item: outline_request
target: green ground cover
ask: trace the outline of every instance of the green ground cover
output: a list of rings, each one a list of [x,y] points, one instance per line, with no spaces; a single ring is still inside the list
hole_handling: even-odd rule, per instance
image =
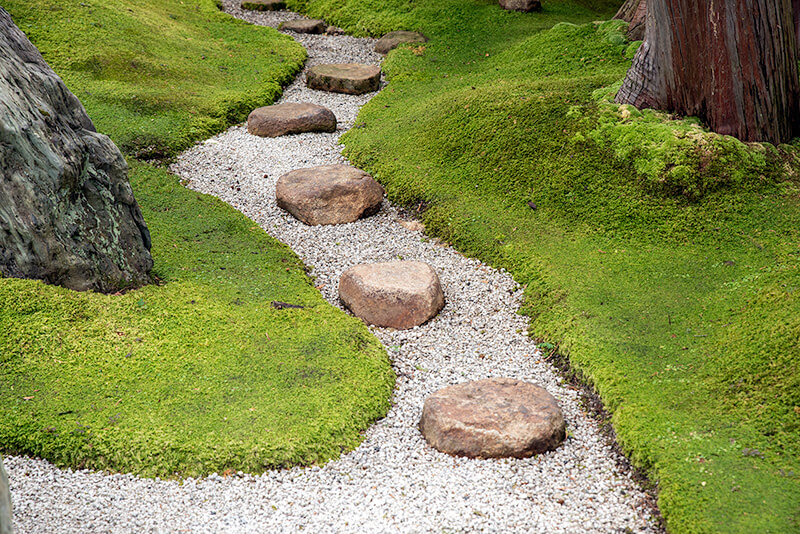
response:
[[[238,212],[214,198],[187,190],[167,171],[131,158],[131,182],[152,235],[157,284],[116,296],[75,292],[29,280],[0,279],[0,451],[38,455],[61,465],[131,472],[148,476],[193,476],[228,470],[258,473],[269,467],[323,462],[360,443],[362,430],[388,410],[394,376],[383,348],[362,323],[326,303],[312,284],[297,256]],[[145,0],[137,2],[7,2],[3,4],[85,105],[97,126],[132,153],[141,153],[138,138],[144,129],[153,154],[167,154],[242,117],[252,106],[267,104],[280,92],[279,84],[300,68],[305,52],[275,31],[248,27],[218,12],[211,1]],[[80,69],[91,56],[104,68],[90,75]],[[302,309],[274,309],[272,301],[303,305]],[[206,57],[182,59],[190,51]],[[142,64],[154,68],[140,76]]]
[[[671,532],[797,532],[800,528],[800,212],[797,150],[793,147],[746,146],[732,139],[705,134],[691,121],[668,121],[664,116],[611,106],[604,99],[625,74],[635,47],[624,41],[617,24],[584,24],[611,16],[620,2],[575,3],[548,1],[542,14],[505,13],[493,1],[297,0],[292,5],[352,31],[375,34],[392,29],[417,29],[432,37],[429,43],[393,51],[383,65],[391,84],[362,110],[356,125],[344,138],[347,156],[379,178],[392,199],[420,211],[429,233],[446,239],[465,252],[510,270],[526,288],[525,313],[532,318],[532,332],[568,356],[573,366],[595,387],[611,412],[621,447],[658,483],[660,506]]]
[[[233,123],[243,121],[251,110],[274,100],[300,67],[306,56],[305,50],[288,36],[234,19],[220,11],[212,0],[7,0],[3,5],[13,18],[88,110],[99,131],[108,134],[126,154],[144,158],[162,158],[172,156],[195,141],[209,137]]]

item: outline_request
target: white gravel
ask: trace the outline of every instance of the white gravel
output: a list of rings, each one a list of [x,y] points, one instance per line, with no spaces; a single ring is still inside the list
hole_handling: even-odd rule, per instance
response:
[[[330,107],[340,120],[340,130],[332,134],[304,134],[274,139],[251,137],[241,125],[194,147],[181,156],[173,168],[193,189],[221,197],[294,249],[309,266],[325,298],[339,307],[336,289],[339,275],[351,265],[399,258],[421,260],[433,265],[443,282],[447,303],[440,315],[426,325],[407,331],[372,328],[389,352],[398,377],[393,406],[387,416],[368,430],[364,442],[354,451],[321,467],[271,471],[258,476],[242,474],[173,481],[58,469],[47,462],[23,457],[5,457],[14,503],[14,521],[18,532],[372,532],[658,532],[647,495],[633,482],[624,465],[598,432],[597,424],[581,409],[578,392],[563,384],[526,334],[528,320],[516,314],[522,293],[511,277],[425,237],[386,201],[378,215],[344,226],[307,227],[276,207],[273,187],[279,175],[300,167],[343,162],[337,139],[369,97],[329,94],[305,89],[302,76],[286,90],[283,101],[308,101]],[[568,425],[569,437],[557,451],[523,460],[474,460],[450,457],[428,448],[416,427],[425,396],[446,385],[494,376],[507,376],[542,384],[561,402]],[[310,62],[379,62],[381,57],[371,52],[374,41],[343,36],[297,36],[310,52]],[[283,13],[246,13],[250,21],[272,25],[298,15]],[[236,16],[242,13],[228,0],[223,5]]]

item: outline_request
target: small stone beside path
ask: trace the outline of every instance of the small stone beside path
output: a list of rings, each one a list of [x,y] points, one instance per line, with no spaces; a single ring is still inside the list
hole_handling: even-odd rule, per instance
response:
[[[286,9],[286,3],[282,0],[245,0],[241,2],[241,8],[245,10],[262,11],[273,11]]]
[[[316,34],[322,34],[327,31],[328,27],[324,20],[317,19],[297,19],[281,23],[278,28],[279,30],[288,31],[292,31],[297,33]]]
[[[247,120],[247,128],[249,133],[262,137],[276,137],[288,134],[293,134],[309,132],[335,132],[337,127],[337,120],[333,112],[320,105],[308,103],[282,103],[258,108],[251,112]]]
[[[525,12],[541,11],[541,4],[540,0],[499,0],[499,5],[504,9]]]
[[[401,30],[402,31],[394,31],[386,34],[377,41],[374,48],[375,52],[385,55],[390,51],[403,43],[423,43],[428,41],[428,38],[421,33]]]
[[[291,213],[295,218],[308,225],[328,225],[348,223],[373,214],[379,210],[384,194],[384,189],[370,175],[359,169],[348,165],[325,165],[316,167],[294,170],[281,176],[276,183],[276,199],[279,207]]]
[[[381,66],[350,63],[341,64],[325,64],[313,66],[309,69],[306,75],[307,85],[310,89],[358,95],[376,91],[380,88]]]
[[[343,304],[356,316],[373,325],[398,329],[409,329],[422,324],[434,317],[444,307],[444,296],[438,275],[429,264],[417,261],[397,261],[356,265],[345,271],[339,280],[339,296]]]
[[[565,439],[565,420],[556,399],[543,388],[534,384],[510,378],[492,378],[468,382],[443,388],[426,399],[419,425],[420,431],[431,446],[440,451],[451,455],[475,458],[502,458],[509,457],[522,458],[556,449]]]

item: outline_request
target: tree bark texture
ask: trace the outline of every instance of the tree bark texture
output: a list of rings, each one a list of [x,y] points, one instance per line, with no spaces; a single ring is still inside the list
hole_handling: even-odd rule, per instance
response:
[[[640,108],[652,108],[701,117],[712,130],[748,141],[787,142],[797,133],[800,116],[800,82],[798,78],[798,46],[793,9],[799,0],[648,0],[645,37],[615,101],[630,104]]]
[[[629,23],[629,27],[627,32],[627,36],[630,40],[635,41],[642,40],[644,36],[647,7],[647,0],[626,0],[613,19],[622,20]],[[800,0],[793,0],[799,2]]]

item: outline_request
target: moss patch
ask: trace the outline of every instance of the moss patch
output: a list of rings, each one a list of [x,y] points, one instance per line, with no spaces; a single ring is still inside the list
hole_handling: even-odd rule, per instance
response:
[[[432,38],[423,46],[405,47],[390,53],[383,66],[392,83],[363,109],[354,128],[344,138],[349,158],[381,180],[392,199],[421,210],[429,232],[450,241],[463,251],[510,270],[528,290],[524,312],[532,317],[532,331],[567,353],[571,361],[597,389],[612,414],[619,441],[636,464],[647,469],[660,488],[659,503],[671,532],[788,532],[800,529],[800,409],[796,400],[800,313],[798,259],[800,216],[795,149],[746,146],[728,138],[706,136],[690,122],[668,122],[654,113],[627,127],[619,109],[610,109],[597,97],[624,77],[633,47],[620,36],[618,23],[551,26],[559,19],[580,23],[600,17],[584,5],[548,1],[542,14],[505,13],[490,2],[415,2],[409,10],[385,3],[387,12],[364,32],[378,34],[401,21]],[[368,1],[307,1],[308,11],[337,22],[347,10],[367,9]]]
[[[213,0],[132,0],[9,0],[3,4],[16,23],[42,52],[44,57],[87,108],[99,131],[110,135],[124,152],[144,158],[170,157],[193,142],[217,133],[232,123],[242,121],[253,108],[273,102],[280,95],[282,86],[290,81],[305,59],[305,50],[290,38],[272,29],[250,25],[221,13]]]
[[[305,274],[296,256],[244,217],[216,199],[188,191],[173,176],[152,167],[133,162],[132,183],[152,233],[156,274],[165,284],[114,296],[74,292],[35,281],[0,279],[0,351],[3,373],[0,394],[0,440],[6,453],[30,453],[63,465],[131,472],[148,476],[195,476],[232,469],[257,473],[271,467],[323,462],[360,443],[360,431],[387,411],[394,378],[383,348],[361,323],[327,304]],[[272,300],[302,305],[303,309],[274,309]]]

